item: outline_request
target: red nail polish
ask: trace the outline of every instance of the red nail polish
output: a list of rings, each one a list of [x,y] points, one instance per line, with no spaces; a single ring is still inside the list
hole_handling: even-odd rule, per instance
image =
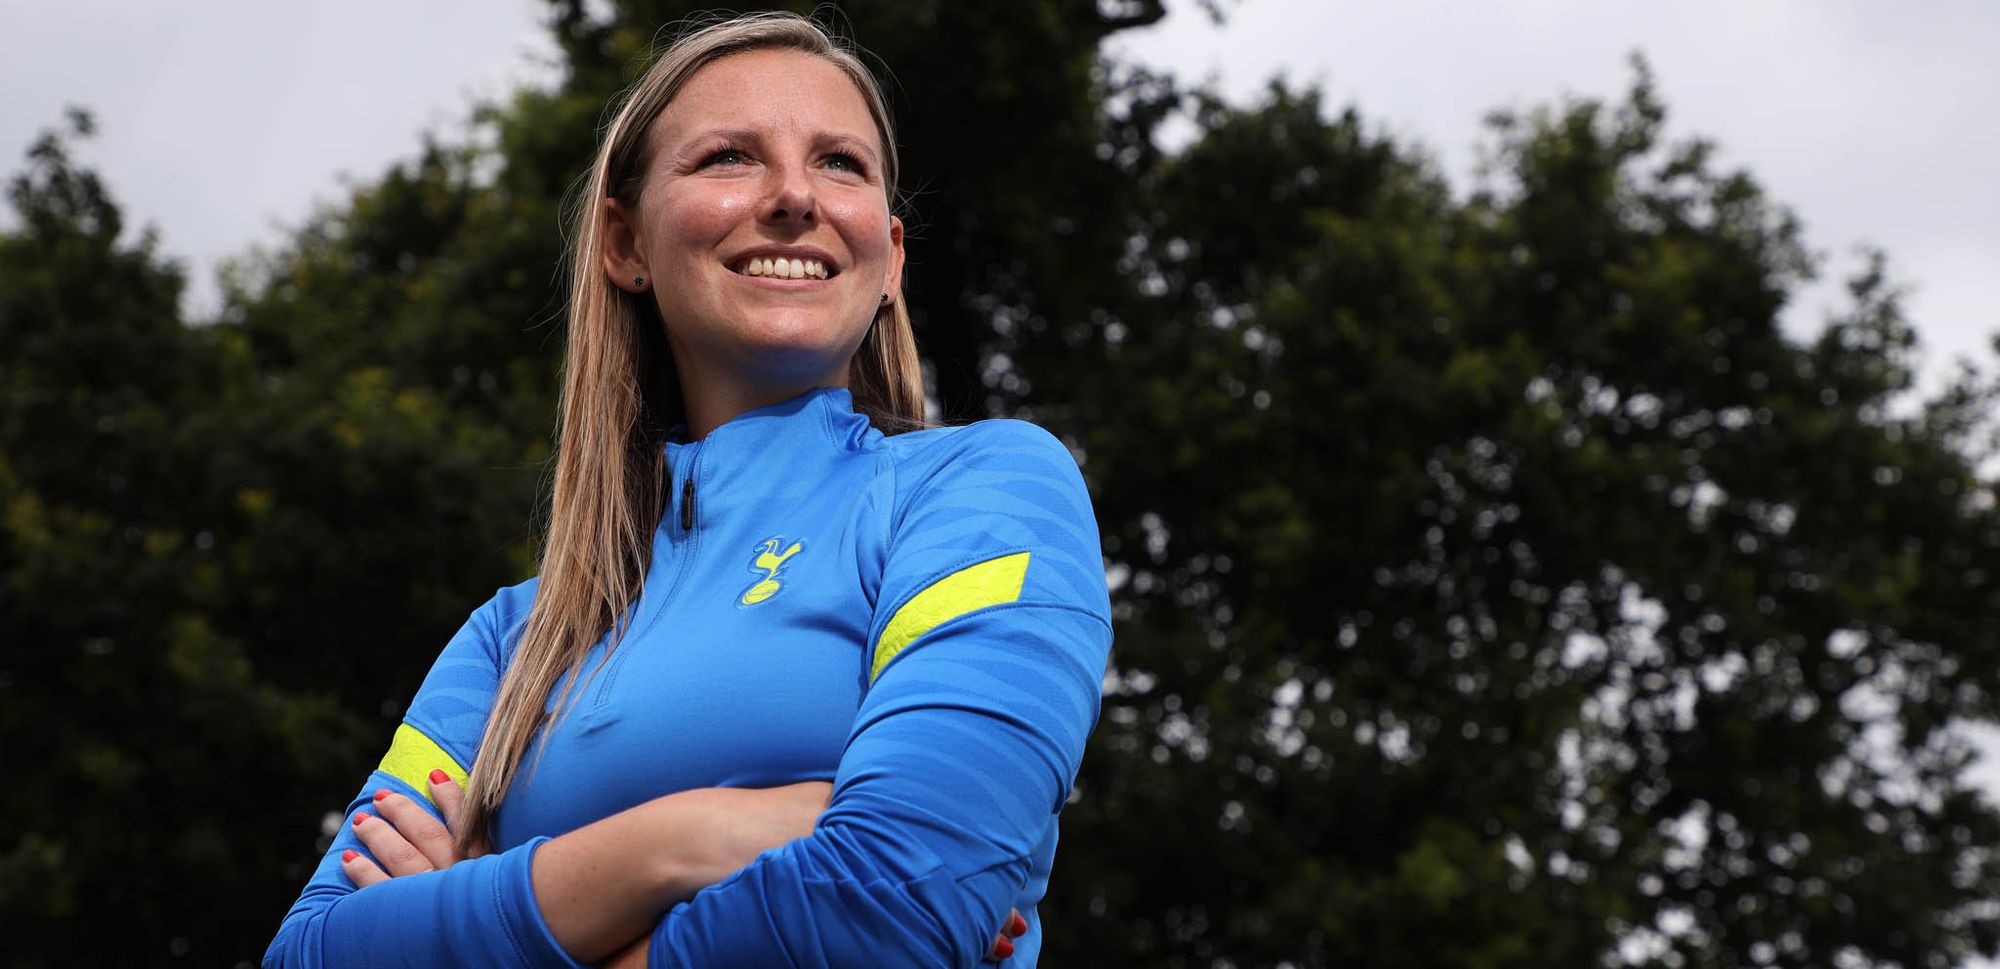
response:
[[[360,855],[357,851],[350,849],[343,852],[342,858],[343,862],[352,862]]]
[[[366,819],[367,821],[372,816],[365,812],[358,812],[354,818],[353,825],[358,828]]]
[[[391,791],[387,789],[380,789],[374,793],[373,798],[376,802],[380,802],[390,796]]]
[[[1012,915],[1009,927],[1010,930],[1009,935],[1019,936],[1027,931],[1027,924],[1023,916],[1016,912]]]
[[[447,773],[441,769],[434,769],[429,776],[431,783],[441,785],[449,783],[451,779]]]
[[[997,940],[995,946],[995,951],[999,959],[1003,960],[1009,958],[1014,953],[1015,947],[1011,940],[1003,936],[1003,937]]]

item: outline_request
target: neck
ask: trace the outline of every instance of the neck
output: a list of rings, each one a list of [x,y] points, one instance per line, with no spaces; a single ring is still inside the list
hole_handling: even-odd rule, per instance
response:
[[[783,402],[819,388],[848,386],[844,367],[840,372],[817,381],[751,385],[739,384],[702,386],[699,381],[689,381],[685,375],[681,382],[685,412],[686,437],[689,442],[701,440],[718,427],[749,411]]]

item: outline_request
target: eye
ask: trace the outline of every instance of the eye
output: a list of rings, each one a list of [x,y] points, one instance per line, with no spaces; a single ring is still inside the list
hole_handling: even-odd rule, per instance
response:
[[[711,152],[703,158],[698,167],[704,168],[716,165],[732,165],[741,164],[747,160],[744,152],[737,148],[731,147],[722,147]]]
[[[828,156],[826,164],[830,167],[858,174],[865,174],[865,169],[862,163],[853,155],[845,152],[837,152]]]

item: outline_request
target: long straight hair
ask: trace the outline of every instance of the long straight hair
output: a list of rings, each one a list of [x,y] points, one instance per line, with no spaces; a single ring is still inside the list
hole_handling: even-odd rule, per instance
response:
[[[746,15],[691,31],[670,45],[637,83],[621,95],[588,177],[568,216],[573,232],[567,347],[560,403],[552,498],[535,601],[501,681],[468,782],[466,816],[456,835],[463,849],[482,844],[537,729],[563,715],[566,699],[548,702],[558,683],[578,681],[588,652],[603,637],[616,648],[649,568],[653,534],[667,505],[663,450],[667,434],[685,415],[661,316],[648,295],[627,293],[610,282],[603,268],[603,199],[612,198],[636,212],[645,181],[652,123],[694,73],[720,58],[757,49],[789,49],[823,58],[847,74],[868,106],[883,146],[885,192],[895,206],[898,163],[892,125],[880,87],[855,53],[810,20],[787,12]],[[920,367],[907,309],[900,290],[879,310],[848,367],[854,406],[886,434],[921,426],[924,413]]]

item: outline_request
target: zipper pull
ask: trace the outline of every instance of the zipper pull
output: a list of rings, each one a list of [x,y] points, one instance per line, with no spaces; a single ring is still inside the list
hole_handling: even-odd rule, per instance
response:
[[[695,496],[693,475],[691,472],[684,481],[682,491],[680,521],[683,531],[691,531],[694,525],[694,504]]]

